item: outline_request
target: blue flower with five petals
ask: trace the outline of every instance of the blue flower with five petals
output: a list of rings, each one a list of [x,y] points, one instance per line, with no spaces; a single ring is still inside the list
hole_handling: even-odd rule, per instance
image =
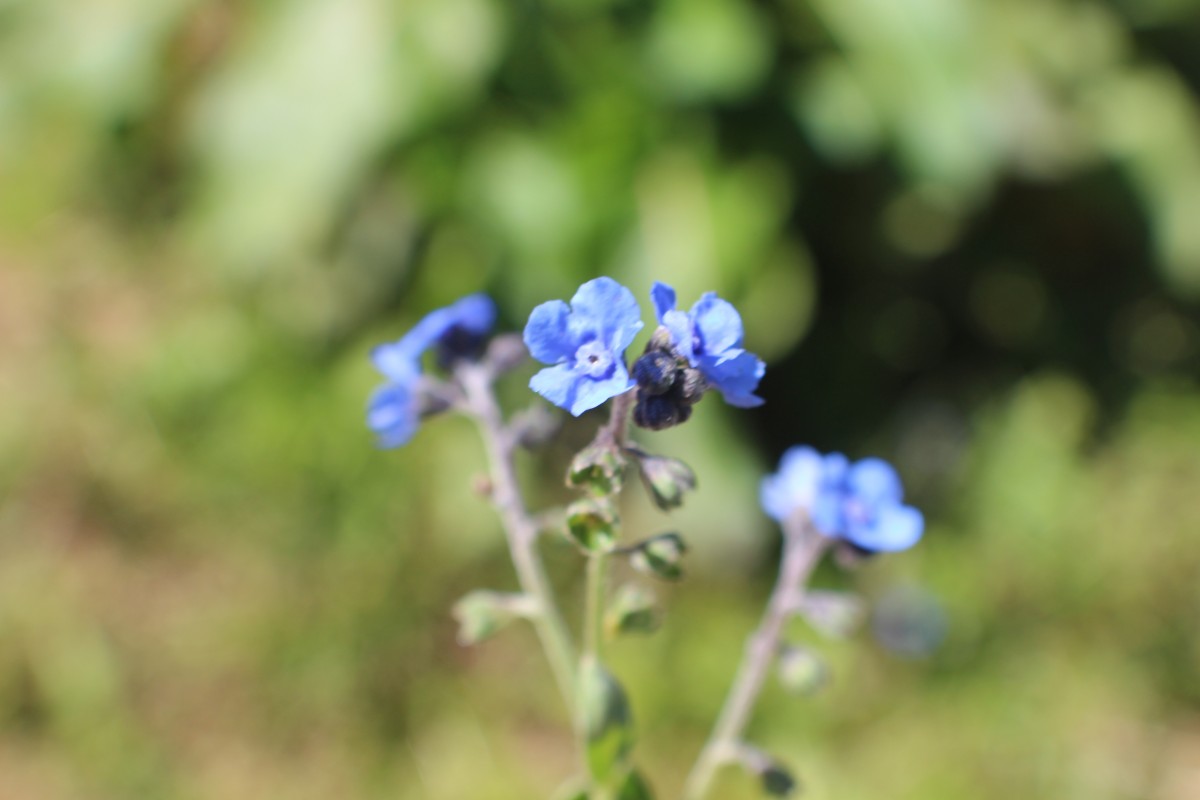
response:
[[[524,331],[524,342],[535,359],[551,366],[536,373],[530,381],[530,388],[554,404],[577,416],[637,386],[629,376],[623,354],[643,325],[639,307],[631,291],[610,278],[602,277],[583,283],[568,305],[559,299],[543,303],[533,310]]]
[[[377,434],[379,445],[386,448],[398,447],[408,442],[416,432],[420,417],[419,386],[421,378],[421,358],[428,349],[436,347],[439,362],[446,366],[458,359],[477,357],[495,321],[496,311],[493,301],[484,294],[474,294],[463,298],[450,306],[432,311],[398,341],[374,347],[370,359],[388,381],[373,393],[368,405],[367,424]]]
[[[769,515],[782,522],[798,511],[804,511],[818,531],[828,537],[842,539],[863,550],[871,552],[894,552],[912,547],[923,535],[924,521],[921,511],[903,504],[903,489],[896,471],[882,459],[868,458],[852,464],[840,453],[822,455],[810,447],[792,447],[783,455],[778,472],[764,479],[761,488],[761,503]]]
[[[713,292],[704,293],[687,313],[676,309],[676,294],[673,287],[655,281],[650,294],[659,320],[670,335],[672,344],[692,367],[699,369],[711,386],[721,392],[726,402],[737,407],[749,408],[762,405],[764,401],[753,393],[765,371],[765,364],[755,355],[742,348],[743,332],[742,320],[734,307]]]

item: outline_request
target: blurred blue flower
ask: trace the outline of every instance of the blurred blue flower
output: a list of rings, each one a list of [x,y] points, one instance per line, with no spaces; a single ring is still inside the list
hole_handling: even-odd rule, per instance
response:
[[[803,510],[818,531],[827,536],[844,540],[863,550],[871,552],[893,552],[909,548],[921,538],[925,526],[921,511],[902,503],[903,492],[899,477],[890,465],[878,458],[868,458],[852,464],[840,453],[822,455],[810,447],[792,447],[784,454],[778,472],[764,479],[761,486],[761,501],[765,511],[773,518],[782,522],[799,510]]]
[[[560,300],[545,302],[534,309],[524,330],[524,341],[534,359],[551,366],[538,372],[530,381],[530,388],[551,402],[577,416],[611,398],[634,388],[636,384],[630,379],[624,359],[624,352],[643,325],[638,305],[631,291],[610,278],[602,277],[583,283],[568,305]]]
[[[753,393],[765,371],[765,364],[754,354],[742,349],[743,327],[740,316],[732,305],[712,292],[705,293],[686,313],[676,309],[676,294],[673,288],[656,281],[650,293],[660,323],[669,331],[672,343],[691,366],[700,370],[710,385],[721,392],[726,402],[734,406],[746,408],[762,405],[764,401]]]
[[[416,432],[420,418],[417,396],[418,383],[420,379],[419,365],[416,359],[401,358],[395,349],[378,348],[371,354],[376,367],[388,378],[388,382],[374,391],[369,402],[367,414],[367,425],[377,434],[379,447],[390,448],[398,447],[408,442]]]
[[[492,300],[484,294],[474,294],[463,298],[451,305],[431,312],[398,341],[377,346],[370,353],[375,366],[388,381],[373,393],[368,405],[367,424],[377,434],[379,445],[388,448],[401,446],[411,439],[418,426],[420,417],[419,384],[421,377],[421,358],[432,347],[436,347],[439,362],[446,366],[461,358],[473,358],[479,355],[495,320],[497,310]]]

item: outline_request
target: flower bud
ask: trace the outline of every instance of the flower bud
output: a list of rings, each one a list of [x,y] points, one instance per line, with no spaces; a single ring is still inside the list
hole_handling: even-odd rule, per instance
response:
[[[788,797],[797,789],[797,782],[788,769],[776,759],[761,750],[746,743],[737,745],[736,758],[747,771],[757,776],[764,791],[769,797]]]
[[[639,392],[638,401],[633,411],[633,421],[637,426],[651,430],[662,430],[685,422],[691,416],[691,406],[681,403],[675,396],[675,390],[663,395],[643,395]]]
[[[444,369],[450,369],[457,361],[477,361],[483,354],[487,345],[487,337],[486,333],[461,325],[452,325],[436,340],[435,355],[437,363]]]
[[[688,465],[677,459],[644,453],[640,451],[633,451],[636,457],[643,483],[655,504],[664,511],[681,506],[684,495],[696,488],[696,476]]]
[[[472,645],[488,638],[515,619],[530,616],[536,611],[536,602],[526,595],[503,593],[487,590],[475,590],[464,596],[453,606],[452,613],[459,624],[458,642],[463,645]]]
[[[688,548],[679,533],[670,532],[653,537],[636,545],[630,554],[630,563],[636,570],[662,579],[674,581],[682,577],[681,559]]]
[[[573,502],[567,509],[567,530],[570,537],[585,553],[604,552],[611,551],[615,543],[616,535],[613,515],[608,505],[590,497]]]
[[[609,495],[617,493],[621,490],[623,480],[624,459],[616,448],[610,443],[592,443],[575,455],[568,469],[566,481],[568,486],[574,488],[589,489],[598,495]]]
[[[632,376],[637,383],[641,394],[648,395],[661,395],[668,391],[676,381],[676,376],[679,371],[676,359],[668,353],[660,351],[653,351],[641,356],[634,364],[632,370]]]
[[[845,638],[851,635],[860,627],[866,616],[866,607],[862,599],[853,594],[840,592],[815,590],[807,592],[800,602],[799,612],[814,629],[825,635],[835,638]]]
[[[529,352],[520,334],[514,333],[495,336],[489,344],[485,356],[487,364],[493,375],[500,375],[508,372],[524,363],[529,357]]]
[[[812,695],[824,688],[829,682],[829,673],[824,661],[809,648],[785,644],[781,648],[777,663],[778,676],[783,686],[792,692],[803,695]]]
[[[605,616],[604,625],[609,637],[630,633],[652,633],[660,627],[660,619],[655,606],[654,593],[644,587],[628,584],[619,588]]]

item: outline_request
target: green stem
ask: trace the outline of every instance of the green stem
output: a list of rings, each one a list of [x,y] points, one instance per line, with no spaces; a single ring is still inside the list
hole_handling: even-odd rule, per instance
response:
[[[493,502],[501,518],[514,567],[523,591],[536,602],[538,610],[531,618],[572,719],[577,717],[575,697],[576,678],[574,649],[569,631],[560,613],[536,547],[539,525],[526,509],[516,476],[515,463],[516,440],[505,423],[492,391],[492,375],[484,365],[470,364],[458,368],[458,376],[465,395],[466,409],[477,422],[489,457]]]
[[[688,777],[683,794],[684,800],[702,800],[707,794],[718,767],[736,754],[743,733],[769,670],[778,652],[783,630],[826,546],[826,540],[813,529],[807,519],[798,519],[785,524],[784,551],[778,579],[759,627],[750,639],[732,687],[708,741]]]

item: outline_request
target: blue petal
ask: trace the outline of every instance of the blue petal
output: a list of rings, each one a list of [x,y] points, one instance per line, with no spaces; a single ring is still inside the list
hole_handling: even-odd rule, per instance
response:
[[[571,403],[569,410],[572,415],[578,416],[585,412],[602,404],[609,399],[630,390],[635,388],[636,384],[629,376],[624,364],[618,361],[610,377],[602,380],[587,378],[578,381],[575,385],[575,395]]]
[[[603,340],[617,356],[621,356],[643,326],[640,309],[631,291],[611,278],[602,277],[588,281],[582,285],[571,300],[571,315],[569,323],[575,341],[580,342],[589,336]]]
[[[421,319],[398,343],[418,357],[427,350],[445,333],[455,324],[456,316],[451,306],[434,310]]]
[[[714,292],[707,292],[694,305],[689,315],[702,343],[702,352],[712,356],[719,356],[727,350],[741,347],[743,335],[743,325],[739,314],[731,304],[721,299]]]
[[[679,353],[685,357],[692,366],[696,366],[692,328],[691,321],[686,313],[678,310],[670,310],[663,314],[661,318],[662,324],[670,334],[672,342]]]
[[[884,504],[898,503],[902,498],[903,492],[900,480],[895,470],[886,462],[877,458],[867,458],[858,462],[852,467],[848,476],[848,488],[851,493],[869,507]]]
[[[569,359],[576,349],[576,344],[569,330],[569,312],[567,304],[560,300],[553,300],[541,304],[532,311],[523,333],[525,344],[535,359],[546,364],[556,364]]]
[[[829,537],[840,538],[845,534],[845,517],[843,511],[843,496],[835,491],[824,490],[818,493],[811,510],[811,517],[814,525],[820,533]]]
[[[581,378],[565,363],[539,370],[531,379],[529,385],[531,389],[555,405],[569,410],[575,391],[575,385]]]
[[[665,313],[676,308],[676,294],[674,289],[669,285],[656,281],[652,287],[650,296],[656,311],[656,315],[659,321],[663,322]]]
[[[485,334],[489,332],[494,324],[496,316],[496,306],[489,296],[482,293],[478,293],[464,297],[451,306],[450,310],[456,324],[471,332],[479,334]]]
[[[871,551],[894,552],[907,549],[920,540],[924,529],[924,521],[921,512],[912,507],[899,504],[890,504],[878,509],[873,525],[859,527],[847,532],[846,538],[858,546]]]
[[[411,384],[390,383],[379,388],[373,393],[369,402],[367,414],[367,424],[377,434],[379,446],[389,448],[401,446],[411,439],[418,426],[418,416]]]
[[[820,455],[812,447],[796,446],[786,451],[781,459],[779,471],[763,479],[760,488],[761,504],[768,515],[781,522],[788,518],[799,507],[810,511],[819,489],[823,472],[823,464]]]
[[[397,383],[409,383],[416,379],[420,371],[419,361],[420,351],[415,352],[403,339],[398,342],[379,345],[372,349],[370,356],[377,369],[386,377]]]
[[[765,370],[765,364],[753,354],[746,351],[727,351],[725,357],[702,356],[698,359],[699,367],[711,384],[721,392],[726,402],[737,407],[748,408],[760,406],[765,401],[753,394]]]

